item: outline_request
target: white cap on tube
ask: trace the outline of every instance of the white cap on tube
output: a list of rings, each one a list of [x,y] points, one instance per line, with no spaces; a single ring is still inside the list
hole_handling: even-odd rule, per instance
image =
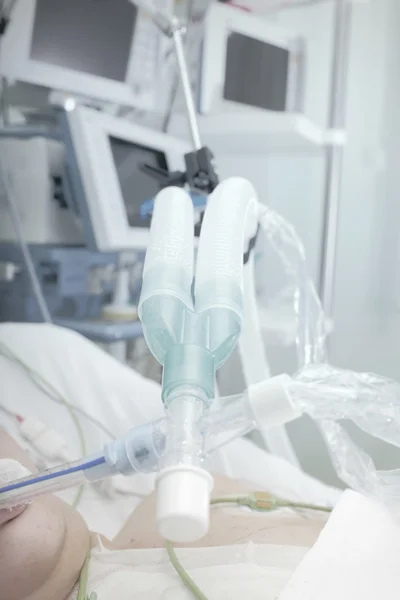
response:
[[[178,465],[163,470],[157,478],[157,524],[159,533],[163,538],[176,543],[188,543],[200,540],[209,530],[210,497],[213,486],[213,477],[204,469],[188,465]]]
[[[268,379],[256,384],[250,385],[248,389],[248,399],[258,425],[261,430],[268,429],[285,424],[301,416],[302,412],[300,408],[295,405],[286,387],[293,381],[289,375],[283,374]]]

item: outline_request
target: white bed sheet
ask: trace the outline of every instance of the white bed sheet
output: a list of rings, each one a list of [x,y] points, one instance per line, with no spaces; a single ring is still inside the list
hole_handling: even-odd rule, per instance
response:
[[[388,511],[374,501],[347,489],[333,512],[313,548],[308,552],[278,600],[397,600],[399,596],[400,578],[400,530],[398,524],[394,522]]]

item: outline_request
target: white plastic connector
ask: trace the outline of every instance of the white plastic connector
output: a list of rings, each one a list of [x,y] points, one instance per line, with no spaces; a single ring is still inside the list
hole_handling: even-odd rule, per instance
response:
[[[157,519],[158,531],[163,538],[177,543],[189,543],[197,541],[206,535],[209,528],[210,498],[213,485],[213,479],[209,473],[203,469],[187,465],[179,465],[165,469],[161,472],[157,480]]]
[[[58,460],[69,461],[70,459],[66,442],[61,435],[54,430],[49,428],[38,419],[35,417],[29,417],[20,424],[20,430],[21,434],[41,455],[50,460]]]
[[[274,427],[283,425],[300,417],[302,413],[301,409],[294,404],[287,388],[292,381],[289,375],[283,374],[268,379],[259,383],[251,385],[248,389],[248,399],[258,425],[261,430],[270,429]]]

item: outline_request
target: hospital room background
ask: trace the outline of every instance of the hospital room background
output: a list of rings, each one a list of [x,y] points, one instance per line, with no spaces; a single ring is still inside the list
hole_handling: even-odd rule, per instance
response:
[[[339,23],[349,27],[347,43],[340,44],[337,4],[346,5],[345,0],[239,0],[235,3],[221,3],[222,10],[234,11],[259,38],[260,27],[273,40],[279,30],[292,39],[300,39],[303,50],[296,56],[301,65],[292,104],[276,110],[251,106],[223,110],[198,107],[200,128],[204,143],[212,150],[219,179],[239,175],[251,181],[261,201],[291,222],[304,244],[310,274],[323,299],[331,329],[328,342],[330,362],[343,368],[377,373],[400,381],[400,205],[399,198],[400,180],[398,140],[400,136],[400,5],[398,0],[357,0],[351,2],[351,21]],[[80,84],[77,78],[56,73],[63,60],[55,48],[66,48],[49,5],[62,0],[2,0],[0,7],[10,21],[1,42],[0,58],[2,127],[0,138],[3,174],[0,204],[0,322],[40,322],[31,281],[7,195],[11,189],[18,206],[18,194],[26,200],[26,189],[35,189],[27,207],[20,202],[18,207],[23,236],[55,323],[76,330],[145,375],[160,381],[161,370],[146,348],[137,319],[137,306],[148,224],[136,226],[137,241],[116,253],[110,244],[87,254],[68,255],[68,248],[79,248],[79,240],[63,237],[56,212],[46,204],[54,203],[66,223],[74,209],[83,223],[83,248],[95,229],[92,215],[73,200],[76,184],[69,195],[63,171],[51,170],[52,199],[38,173],[43,163],[28,164],[32,156],[29,143],[40,140],[36,156],[42,152],[41,142],[46,139],[45,163],[60,164],[55,136],[40,137],[28,132],[37,129],[53,131],[53,105],[86,106],[96,114],[121,123],[110,135],[116,136],[132,124],[175,137],[190,148],[184,104],[170,43],[145,16],[136,16],[135,42],[132,46],[131,69],[148,72],[150,81],[142,95],[114,89],[117,76],[104,85]],[[334,471],[318,427],[306,416],[286,426],[303,470],[327,483],[342,486]],[[210,85],[200,59],[204,26],[212,3],[205,0],[177,0],[173,9],[188,26],[186,45],[189,66],[196,97],[205,97],[200,87]],[[271,373],[293,372],[296,366],[295,348],[292,337],[293,316],[275,315],[277,332],[267,324],[263,336]],[[399,450],[354,429],[355,440],[372,455],[379,469],[395,469],[400,457]],[[246,386],[239,354],[237,350],[217,375],[219,391],[224,395],[240,393]],[[265,270],[261,259],[257,273],[260,316],[265,308],[263,301],[275,273]],[[71,11],[63,21],[78,42],[87,33]],[[103,13],[108,4],[133,6],[126,0],[96,2],[68,0],[70,6],[87,3]],[[46,238],[33,214],[47,213],[53,238]],[[95,42],[112,50],[122,32],[110,29],[108,39]],[[40,58],[28,58],[30,42],[33,49],[32,26]],[[91,270],[91,292],[79,283]],[[15,31],[28,39],[19,38],[19,50],[12,44]],[[6,170],[12,173],[12,186],[3,185]],[[155,102],[146,97],[146,89],[156,88]],[[123,298],[125,311],[123,323],[117,312]],[[265,444],[261,435],[253,432],[252,439],[258,444]],[[138,142],[152,148],[153,137]],[[94,176],[88,165],[84,180]],[[47,58],[53,68],[40,68]],[[152,167],[165,169],[162,160]],[[152,198],[140,197],[134,201],[141,203]],[[129,286],[128,298],[124,294],[123,286]],[[117,60],[117,53],[112,51],[110,60]],[[277,60],[274,69],[285,68]],[[130,328],[121,333],[128,320]]]

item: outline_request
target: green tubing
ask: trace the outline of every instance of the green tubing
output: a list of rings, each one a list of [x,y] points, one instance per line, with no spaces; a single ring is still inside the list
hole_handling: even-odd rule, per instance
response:
[[[260,492],[246,496],[224,497],[211,499],[210,505],[227,504],[233,504],[241,506],[245,506],[253,510],[267,512],[286,507],[301,510],[305,509],[330,513],[333,509],[312,504],[288,502],[264,492]],[[166,541],[166,548],[173,567],[181,578],[182,582],[187,586],[196,600],[207,600],[207,598],[192,579],[184,568],[180,562],[170,541]]]
[[[170,541],[166,541],[166,546],[167,552],[172,565],[182,581],[190,591],[196,600],[207,600],[207,598],[189,575],[180,562]]]
[[[199,346],[192,344],[180,344],[172,347],[167,353],[164,365],[162,387],[162,397],[164,402],[166,402],[174,388],[184,386],[199,388],[203,391],[206,397],[210,400],[214,397],[214,389],[215,369],[213,356],[208,350]]]

